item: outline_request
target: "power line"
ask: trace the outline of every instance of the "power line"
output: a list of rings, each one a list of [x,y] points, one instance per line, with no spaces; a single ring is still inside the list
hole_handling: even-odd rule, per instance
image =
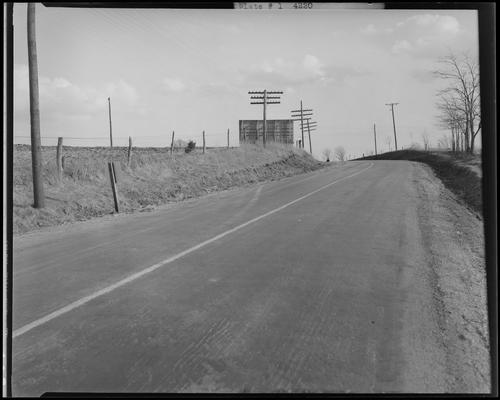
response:
[[[266,147],[266,110],[267,104],[280,104],[280,101],[268,101],[268,99],[275,100],[279,100],[281,96],[275,96],[283,94],[283,91],[270,91],[265,90],[261,91],[249,91],[248,94],[253,95],[258,95],[256,96],[250,96],[250,98],[256,100],[261,100],[259,101],[251,101],[250,104],[263,104],[263,146]]]
[[[302,136],[301,144],[301,148],[304,148],[304,119],[313,115],[313,110],[311,109],[304,109],[303,106],[302,99],[300,102],[300,109],[298,110],[293,110],[291,111],[291,115],[293,120],[300,120],[301,122],[300,129],[301,127],[301,138]]]

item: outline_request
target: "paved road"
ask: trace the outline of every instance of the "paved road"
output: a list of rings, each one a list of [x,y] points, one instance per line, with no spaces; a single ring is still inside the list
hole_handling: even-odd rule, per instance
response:
[[[414,297],[427,291],[419,276],[425,254],[417,223],[417,198],[412,177],[416,164],[400,161],[354,162],[279,181],[212,195],[154,211],[94,221],[14,239],[14,296],[13,395],[38,395],[47,391],[165,392],[193,391],[244,392],[294,391],[329,392],[362,392],[439,391],[440,367],[424,354],[429,344],[416,351],[415,327],[433,323],[432,318],[415,309]],[[418,380],[432,375],[437,386]]]

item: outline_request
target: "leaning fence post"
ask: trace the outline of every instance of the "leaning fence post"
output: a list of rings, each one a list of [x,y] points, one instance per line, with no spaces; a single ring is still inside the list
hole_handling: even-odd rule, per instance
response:
[[[111,162],[113,175],[115,183],[117,183],[117,177],[115,168],[114,161]]]
[[[131,157],[132,153],[132,139],[129,135],[129,144],[127,156],[127,166],[130,166]]]
[[[205,152],[206,145],[205,138],[205,131],[203,131],[203,155]]]
[[[118,214],[119,210],[118,195],[116,185],[116,177],[114,171],[113,164],[112,162],[108,162],[108,166],[112,191],[113,195],[115,212],[116,211]]]
[[[174,141],[175,131],[173,131],[172,134],[171,145],[170,149],[170,153],[173,154]]]
[[[57,151],[56,160],[57,165],[58,177],[60,180],[62,177],[63,165],[62,146],[63,142],[63,138],[62,137],[58,137]]]

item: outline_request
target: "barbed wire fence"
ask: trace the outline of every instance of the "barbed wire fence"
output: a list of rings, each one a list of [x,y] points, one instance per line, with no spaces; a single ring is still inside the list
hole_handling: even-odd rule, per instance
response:
[[[129,141],[132,137],[134,148],[171,148],[171,133],[166,133],[163,135],[155,135],[119,136],[113,135],[113,147],[129,147]],[[65,146],[84,147],[110,147],[109,137],[86,137],[64,136],[41,136],[42,146],[48,147],[57,146],[58,139],[62,137]],[[205,132],[206,148],[218,148],[239,147],[239,137],[237,133],[227,130],[224,132]],[[174,151],[183,150],[189,141],[195,142],[197,147],[201,147],[203,140],[203,131],[196,133],[188,133],[175,131],[174,147]],[[14,140],[15,144],[24,145],[22,144],[30,145],[30,135],[15,135]]]

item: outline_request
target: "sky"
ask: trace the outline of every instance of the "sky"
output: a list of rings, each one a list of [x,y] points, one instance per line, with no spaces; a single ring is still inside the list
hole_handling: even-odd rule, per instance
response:
[[[476,58],[478,53],[477,11],[471,10],[203,10],[50,8],[36,3],[36,21],[42,145],[55,145],[59,136],[64,137],[64,144],[76,146],[109,146],[108,100],[110,96],[114,146],[126,146],[130,135],[135,146],[169,147],[173,130],[176,138],[201,142],[202,130],[206,132],[207,146],[224,146],[230,129],[230,145],[238,146],[238,120],[243,119],[262,119],[262,105],[251,105],[248,91],[265,90],[283,91],[280,104],[268,105],[267,119],[285,119],[303,103],[304,108],[313,108],[318,130],[311,132],[313,155],[320,159],[323,150],[343,146],[349,156],[358,156],[374,151],[373,127],[376,123],[378,152],[394,148],[392,114],[386,103],[399,102],[394,108],[398,147],[408,147],[413,143],[423,143],[422,134],[428,134],[432,146],[447,132],[437,125],[436,93],[443,85],[443,81],[433,76],[439,59],[451,52],[458,54],[466,52]],[[29,143],[29,97],[26,22],[26,3],[14,5],[14,93],[15,143]],[[295,138],[299,139],[300,127],[295,123]]]

